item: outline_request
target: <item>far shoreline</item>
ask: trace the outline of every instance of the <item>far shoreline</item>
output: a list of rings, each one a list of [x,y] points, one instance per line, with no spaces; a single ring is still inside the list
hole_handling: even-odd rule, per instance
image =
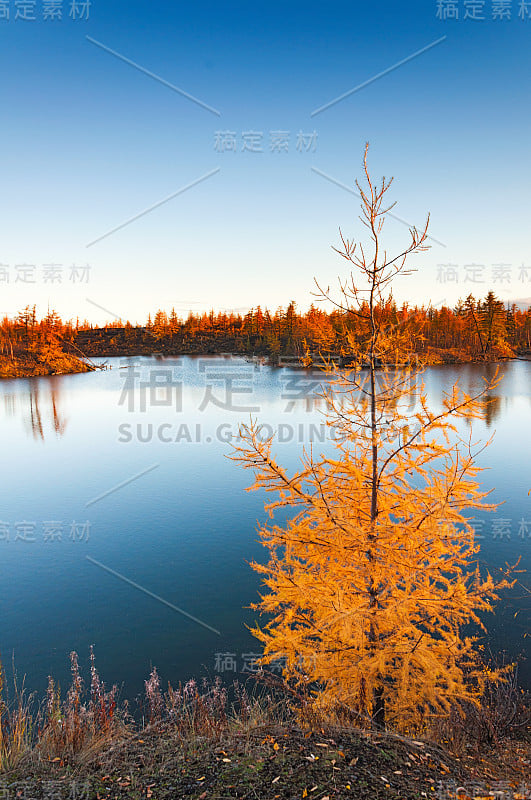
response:
[[[308,362],[304,356],[285,355],[252,354],[245,352],[214,352],[210,350],[196,352],[182,351],[166,351],[142,349],[131,352],[119,352],[115,349],[110,349],[106,352],[80,356],[65,352],[51,360],[28,353],[12,358],[0,355],[0,380],[7,380],[77,374],[98,371],[106,368],[106,364],[93,363],[92,359],[145,357],[159,359],[186,357],[195,358],[242,358],[251,363],[255,363],[274,368],[286,368],[303,371],[318,370],[325,370],[328,365],[347,370],[355,366],[354,362],[343,359],[316,359]],[[490,358],[480,357],[476,354],[457,353],[441,350],[437,353],[412,354],[412,363],[418,367],[437,366],[451,366],[469,364],[490,364],[515,361],[531,361],[531,354],[525,352],[508,356],[501,356],[493,353]],[[408,365],[402,363],[399,368]],[[361,365],[363,370],[368,365]]]

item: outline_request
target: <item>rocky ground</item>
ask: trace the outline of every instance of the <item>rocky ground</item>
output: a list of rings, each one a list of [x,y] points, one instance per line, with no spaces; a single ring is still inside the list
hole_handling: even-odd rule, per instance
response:
[[[238,730],[212,738],[180,739],[172,727],[145,730],[139,734],[129,734],[92,754],[85,754],[83,762],[74,768],[65,766],[60,759],[38,763],[34,755],[0,782],[0,795],[3,800],[22,798],[37,800],[124,798],[216,800],[239,798],[249,800],[340,800],[354,798],[358,800],[444,798],[531,798],[531,746],[524,741],[512,741],[480,752],[466,752],[458,758],[437,744],[405,738],[393,734],[341,729],[308,733],[292,725]]]

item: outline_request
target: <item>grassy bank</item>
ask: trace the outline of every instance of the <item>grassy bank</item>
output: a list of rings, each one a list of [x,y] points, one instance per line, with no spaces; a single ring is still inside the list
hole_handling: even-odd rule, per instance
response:
[[[15,692],[14,703],[0,702],[0,785],[4,798],[152,798],[193,798],[197,800],[236,798],[263,800],[302,798],[339,798],[455,798],[458,787],[466,787],[458,796],[486,796],[498,790],[502,797],[531,797],[531,717],[528,697],[519,692],[514,681],[491,688],[480,707],[457,710],[443,720],[435,720],[414,738],[359,727],[342,719],[317,719],[292,708],[284,695],[264,689],[250,695],[244,686],[235,684],[230,697],[220,681],[199,688],[194,681],[163,691],[155,669],[145,684],[145,693],[133,718],[126,703],[117,704],[116,689],[106,692],[91,657],[90,686],[85,693],[76,655],[72,653],[72,684],[63,700],[52,681],[42,703]]]

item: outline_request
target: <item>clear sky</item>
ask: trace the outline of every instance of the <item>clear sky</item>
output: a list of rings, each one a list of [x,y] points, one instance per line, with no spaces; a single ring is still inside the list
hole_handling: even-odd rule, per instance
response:
[[[360,175],[364,143],[370,141],[370,169],[375,178],[394,175],[395,214],[419,227],[431,211],[432,249],[413,261],[419,272],[397,285],[397,299],[435,304],[494,289],[504,300],[531,297],[531,253],[529,232],[531,3],[417,0],[373,2],[165,2],[161,0],[92,0],[91,6],[69,0],[8,0],[0,3],[1,113],[0,313],[12,314],[28,303],[100,324],[117,316],[141,322],[158,307],[179,311],[285,305],[293,298],[302,309],[310,304],[313,278],[333,283],[345,264],[332,250],[340,226],[347,236],[363,237],[356,197],[327,178],[351,188]],[[392,219],[386,227],[390,251],[408,239],[407,225]],[[332,100],[364,84],[343,99],[315,113]],[[135,221],[105,235],[140,214]]]

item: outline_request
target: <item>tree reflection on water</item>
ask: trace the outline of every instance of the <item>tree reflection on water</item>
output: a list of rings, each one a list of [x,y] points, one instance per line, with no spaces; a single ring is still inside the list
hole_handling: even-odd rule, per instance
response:
[[[59,382],[44,381],[38,378],[29,378],[27,382],[27,390],[23,392],[12,392],[4,394],[4,410],[7,417],[21,417],[24,423],[25,431],[36,440],[43,440],[52,432],[58,437],[64,436],[68,421],[61,408],[61,394]]]

